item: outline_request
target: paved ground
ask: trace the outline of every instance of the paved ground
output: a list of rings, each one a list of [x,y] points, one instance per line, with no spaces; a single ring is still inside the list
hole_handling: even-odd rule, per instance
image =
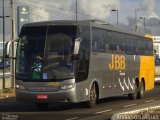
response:
[[[11,84],[12,82],[10,78],[10,74],[11,73],[7,72],[5,74],[5,88],[11,88],[13,86]],[[0,90],[2,90],[3,86],[3,75],[1,70],[0,72]]]
[[[119,96],[105,99],[101,100],[99,104],[93,108],[92,109],[88,108],[85,107],[84,104],[65,104],[59,103],[51,104],[47,110],[41,111],[36,108],[34,104],[24,103],[17,103],[15,99],[15,97],[3,99],[0,100],[0,118],[13,116],[11,117],[18,117],[18,120],[76,120],[80,119],[85,120],[104,120],[111,119],[112,115],[118,112],[128,111],[137,108],[148,107],[150,104],[150,106],[154,106],[158,104],[160,105],[160,82],[157,81],[154,90],[149,92],[146,94],[144,99],[140,100],[129,100],[127,96]]]

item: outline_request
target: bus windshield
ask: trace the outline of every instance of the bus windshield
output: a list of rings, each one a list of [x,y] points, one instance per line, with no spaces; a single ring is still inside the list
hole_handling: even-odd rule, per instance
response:
[[[76,37],[76,27],[74,26],[43,26],[39,27],[24,27],[21,32],[17,50],[16,72],[16,79],[18,80],[33,81],[54,81],[74,78],[73,61],[72,59],[73,55],[73,51],[74,41]]]

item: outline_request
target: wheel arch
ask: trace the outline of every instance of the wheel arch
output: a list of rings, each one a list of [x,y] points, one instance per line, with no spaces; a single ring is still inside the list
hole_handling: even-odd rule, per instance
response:
[[[139,78],[137,76],[135,79],[135,82],[138,88],[139,88],[140,84]]]
[[[99,99],[100,95],[100,93],[99,84],[97,80],[93,80],[90,85],[89,90],[90,91],[93,84],[95,84],[97,95],[97,99]],[[90,93],[90,92],[89,91],[89,93]]]
[[[145,78],[143,77],[142,76],[140,84],[142,84],[143,82],[144,88],[145,91]]]

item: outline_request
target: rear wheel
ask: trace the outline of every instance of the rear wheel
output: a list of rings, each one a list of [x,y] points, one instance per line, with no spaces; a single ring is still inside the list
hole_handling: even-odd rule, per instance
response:
[[[87,104],[88,108],[89,106],[90,108],[95,106],[97,101],[97,93],[96,86],[97,85],[93,84],[90,90],[90,95],[89,100]]]
[[[48,103],[36,103],[36,107],[40,110],[46,110],[48,107]]]
[[[137,96],[140,100],[141,99],[144,97],[144,82],[141,82],[141,84],[138,91]]]
[[[132,100],[133,100],[137,99],[137,95],[138,87],[137,83],[134,84],[134,89],[132,93],[128,94],[128,97]]]

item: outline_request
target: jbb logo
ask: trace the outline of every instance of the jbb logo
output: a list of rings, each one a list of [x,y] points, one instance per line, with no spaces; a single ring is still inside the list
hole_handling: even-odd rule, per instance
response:
[[[126,67],[125,60],[125,56],[121,55],[112,55],[112,60],[110,64],[109,65],[110,70],[124,70]]]

